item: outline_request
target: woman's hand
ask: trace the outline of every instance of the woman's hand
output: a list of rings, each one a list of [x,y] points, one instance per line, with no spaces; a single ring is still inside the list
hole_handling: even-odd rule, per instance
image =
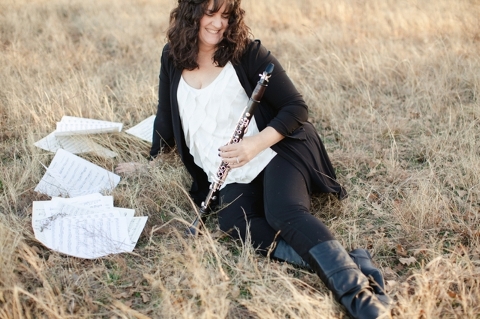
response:
[[[219,148],[219,155],[224,162],[228,163],[231,168],[237,168],[242,166],[246,164],[262,151],[255,142],[255,138],[251,137],[244,137],[243,140],[238,143],[234,144],[225,145]]]
[[[147,163],[130,162],[124,163],[119,163],[115,168],[115,173],[126,176],[132,175],[135,173],[139,173],[147,170],[154,165],[154,161]]]
[[[145,165],[146,164],[142,164],[135,162],[128,162],[126,163],[119,163],[115,168],[115,172],[116,174],[125,175],[131,175],[141,169],[141,167]]]
[[[256,135],[244,137],[243,140],[238,143],[225,145],[219,148],[219,155],[224,162],[228,163],[231,168],[236,168],[241,167],[249,162],[261,152],[283,139],[285,137],[271,127],[267,127]]]

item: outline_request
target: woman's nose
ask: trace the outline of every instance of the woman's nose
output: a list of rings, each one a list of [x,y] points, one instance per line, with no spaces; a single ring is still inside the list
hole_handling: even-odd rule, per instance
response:
[[[213,20],[212,23],[215,27],[221,28],[223,25],[223,20],[221,16],[217,15],[215,15]]]

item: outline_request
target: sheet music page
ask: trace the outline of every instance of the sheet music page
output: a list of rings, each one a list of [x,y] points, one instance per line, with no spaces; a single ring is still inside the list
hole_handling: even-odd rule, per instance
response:
[[[121,132],[123,125],[123,123],[98,120],[75,117],[69,116],[63,116],[60,122],[57,122],[55,133],[55,136],[60,136],[82,134],[106,133],[117,132]]]
[[[36,217],[32,219],[32,225],[35,231],[43,234],[45,230],[49,228],[52,221],[58,218],[84,219],[87,218],[126,218],[130,220],[134,218],[135,210],[131,209],[114,207],[114,208],[100,210],[90,209],[85,207],[58,203],[52,204],[51,200],[44,202],[35,202],[37,212],[36,213]],[[138,236],[140,236],[143,227],[139,220],[135,220],[133,224],[129,225],[129,233],[140,227],[142,227]],[[135,237],[136,232],[132,233]]]
[[[129,237],[131,241],[131,248],[130,252],[132,252],[144,228],[148,218],[147,216],[142,216],[140,217],[136,217],[132,218],[128,227],[128,231]]]
[[[47,242],[53,250],[76,257],[90,259],[97,258],[111,254],[126,252],[130,251],[131,247],[131,241],[128,234],[128,226],[131,220],[127,218],[88,218],[84,219],[64,218],[59,218],[52,221],[49,227],[47,235],[48,237]]]
[[[32,205],[32,227],[34,232],[35,238],[37,238],[40,242],[44,243],[46,240],[46,234],[41,231],[42,229],[42,225],[44,221],[47,217],[45,212],[44,205],[50,201],[34,201]]]
[[[53,197],[50,203],[61,203],[62,205],[66,204],[71,205],[76,205],[90,209],[94,210],[98,209],[99,210],[106,210],[110,209],[114,207],[113,196],[104,196],[99,193],[93,193],[91,194],[70,198]],[[48,208],[50,205],[47,205]]]
[[[148,142],[152,143],[153,129],[154,122],[156,115],[152,115],[135,126],[125,131],[125,132],[137,137]]]
[[[135,210],[133,209],[123,208],[115,207],[114,209],[116,210],[119,215],[120,216],[129,218],[133,218],[135,214]]]
[[[91,209],[81,203],[69,204],[73,203],[73,199],[60,199],[56,198],[54,203],[50,201],[34,201],[32,211],[32,225],[36,239],[50,249],[69,255],[81,258],[96,258],[111,254],[133,251],[144,228],[148,218],[147,216],[133,217],[136,210],[115,207],[104,210]],[[45,208],[51,204],[53,213],[48,217]],[[87,201],[89,196],[82,197]]]
[[[86,219],[111,218],[124,218],[125,216],[121,212],[113,210],[109,211],[98,212],[94,210],[90,210],[85,208],[77,207],[69,205],[63,205],[62,209],[57,213],[45,218],[36,220],[35,226],[38,230],[39,238],[42,238],[41,242],[45,244],[47,247],[51,247],[52,243],[48,240],[52,237],[49,235],[52,230],[52,225],[56,220],[61,219],[69,219],[73,221],[75,220],[80,222]]]
[[[61,203],[53,203],[52,202],[44,204],[45,210],[45,214],[47,218],[57,216],[64,218],[81,218],[88,217],[89,214],[95,217],[125,217],[125,213],[118,210],[114,208],[92,209],[84,206],[78,205],[73,205]]]
[[[81,158],[62,149],[58,149],[53,159],[46,172],[37,186],[36,185],[35,191],[51,196],[68,197],[75,197],[88,194],[96,193],[100,193],[104,191],[108,192],[114,189],[120,181],[120,176],[119,176]]]
[[[50,133],[50,134],[34,143],[34,145],[47,151],[55,152],[60,148],[62,148],[55,136],[54,132]],[[74,145],[68,151],[72,153],[78,153],[78,149],[76,146],[77,143],[71,143]]]
[[[59,149],[63,149],[73,154],[79,154],[84,153],[91,152],[103,157],[110,158],[116,157],[118,154],[114,152],[103,147],[97,143],[94,142],[86,136],[56,136],[54,131],[48,135],[42,139],[41,139],[33,144],[40,148],[51,152],[55,152]]]
[[[98,193],[72,198],[63,198],[55,197],[50,201],[42,202],[43,211],[41,228],[43,229],[47,227],[49,222],[55,218],[84,218],[91,214],[94,217],[127,217],[131,218],[134,217],[135,210],[124,208],[115,208],[113,205],[113,196],[103,196]]]

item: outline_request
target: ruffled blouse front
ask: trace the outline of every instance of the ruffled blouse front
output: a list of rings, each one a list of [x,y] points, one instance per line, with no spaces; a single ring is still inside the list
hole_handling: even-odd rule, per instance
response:
[[[196,164],[204,170],[212,183],[222,160],[218,155],[218,148],[227,143],[231,138],[238,121],[249,99],[239,81],[233,65],[229,62],[222,70],[215,80],[206,87],[201,89],[196,89],[187,84],[182,77],[179,84],[177,96],[180,116],[187,146]],[[259,154],[247,164],[242,167],[230,170],[223,186],[230,183],[249,183],[261,172],[276,154],[272,149],[268,148]],[[260,133],[253,116],[245,136],[250,136]]]

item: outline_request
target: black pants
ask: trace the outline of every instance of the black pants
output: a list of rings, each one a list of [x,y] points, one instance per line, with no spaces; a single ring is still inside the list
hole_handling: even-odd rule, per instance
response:
[[[220,192],[220,203],[222,208],[218,214],[220,229],[229,233],[234,237],[245,240],[248,231],[252,243],[261,253],[266,254],[276,235],[280,231],[279,235],[303,258],[307,261],[308,252],[311,248],[321,242],[334,239],[334,237],[326,226],[317,218],[310,214],[311,199],[303,175],[293,166],[288,161],[277,155],[257,178],[249,184],[240,184],[236,183],[227,185]]]

